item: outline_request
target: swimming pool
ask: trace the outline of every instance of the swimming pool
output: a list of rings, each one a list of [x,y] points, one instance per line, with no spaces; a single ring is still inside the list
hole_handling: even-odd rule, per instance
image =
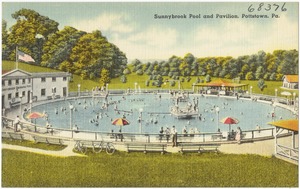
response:
[[[189,95],[189,102],[198,101],[199,116],[191,119],[178,119],[170,114],[170,109],[175,103],[170,94],[136,94],[132,95],[118,95],[108,96],[107,101],[102,97],[73,98],[73,99],[57,101],[47,103],[33,107],[32,111],[42,112],[46,113],[48,118],[37,119],[35,124],[46,126],[47,122],[51,124],[53,128],[57,128],[70,129],[70,125],[76,125],[81,130],[108,132],[112,130],[116,132],[121,128],[110,123],[116,118],[126,117],[130,124],[122,127],[122,132],[133,133],[139,133],[142,127],[142,133],[158,133],[161,127],[170,128],[174,125],[176,126],[178,133],[182,133],[183,128],[185,125],[189,131],[192,128],[202,132],[216,132],[219,127],[221,131],[228,131],[228,125],[218,122],[223,118],[229,116],[233,117],[239,120],[238,125],[231,125],[232,130],[239,126],[243,130],[250,130],[255,129],[258,124],[262,128],[270,127],[267,123],[273,120],[284,119],[289,119],[293,117],[293,113],[280,107],[275,107],[270,104],[263,103],[244,99],[228,98],[213,96]],[[71,115],[70,104],[74,107]],[[185,106],[186,104],[182,102],[178,106]],[[273,112],[275,112],[275,117],[271,117]],[[142,116],[142,122],[137,121]],[[219,107],[219,113],[215,110]]]

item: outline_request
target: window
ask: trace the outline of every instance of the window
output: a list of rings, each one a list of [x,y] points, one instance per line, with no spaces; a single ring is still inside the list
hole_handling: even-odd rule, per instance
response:
[[[63,77],[63,81],[67,81],[67,77]]]
[[[44,77],[42,77],[41,80],[41,82],[46,82],[46,78]]]
[[[29,77],[28,80],[28,84],[31,83],[31,79]]]
[[[8,85],[11,86],[12,85],[12,81],[10,80],[8,80]]]
[[[19,85],[19,81],[20,80],[16,79],[16,85]]]
[[[52,93],[56,93],[56,87],[52,87]]]
[[[22,91],[22,96],[25,97],[25,91]]]
[[[41,96],[45,96],[46,94],[46,89],[41,89]]]
[[[8,100],[11,100],[12,96],[12,94],[10,92],[8,95]]]
[[[56,77],[52,77],[52,82],[56,82]]]
[[[19,96],[19,92],[16,92],[15,94],[15,98],[18,98]]]
[[[5,86],[5,80],[2,80],[2,86]]]
[[[25,79],[22,79],[22,84],[25,84]]]

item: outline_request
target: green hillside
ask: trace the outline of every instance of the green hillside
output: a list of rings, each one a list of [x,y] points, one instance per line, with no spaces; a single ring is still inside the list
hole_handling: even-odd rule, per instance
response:
[[[111,80],[109,84],[109,89],[134,89],[136,83],[142,89],[178,89],[178,82],[175,83],[175,86],[171,87],[169,81],[159,87],[153,86],[151,84],[147,87],[145,83],[149,79],[149,75],[137,75],[136,73],[132,73],[127,76],[127,82],[123,84],[120,80],[120,76]],[[253,93],[260,93],[274,96],[276,87],[278,90],[278,97],[282,91],[296,92],[298,97],[298,90],[291,90],[281,89],[282,83],[281,81],[265,81],[266,87],[262,93],[257,86],[257,81],[242,80],[241,83],[246,84],[253,87]],[[70,91],[78,91],[77,85],[81,83],[81,90],[90,90],[94,87],[101,86],[99,80],[89,80],[87,79],[83,80],[80,76],[73,74],[73,82],[69,83]],[[19,63],[19,68],[28,72],[58,72],[61,70],[56,70],[54,69],[37,66],[24,63]],[[9,61],[3,61],[2,68],[3,71],[7,71],[15,69],[15,62]],[[191,82],[181,82],[181,89],[192,89],[192,85],[196,80],[197,76],[191,77]],[[164,79],[170,79],[169,77],[165,76]],[[206,79],[203,77],[199,77],[203,80]],[[219,79],[217,78],[212,78],[212,80]],[[232,80],[227,80],[230,81]]]

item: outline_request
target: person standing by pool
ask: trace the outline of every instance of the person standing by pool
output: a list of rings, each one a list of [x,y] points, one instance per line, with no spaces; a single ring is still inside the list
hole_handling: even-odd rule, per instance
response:
[[[173,126],[171,131],[172,139],[172,147],[177,146],[177,131],[175,127],[176,126]]]
[[[17,116],[14,121],[14,128],[15,132],[17,132],[19,128],[18,128],[20,123],[20,119],[19,116]]]
[[[163,136],[164,130],[162,126],[159,132],[160,133],[159,136],[159,140],[161,141]]]
[[[240,128],[241,127],[237,127],[236,136],[235,137],[235,141],[236,139],[239,145],[241,143],[241,139],[242,131]]]

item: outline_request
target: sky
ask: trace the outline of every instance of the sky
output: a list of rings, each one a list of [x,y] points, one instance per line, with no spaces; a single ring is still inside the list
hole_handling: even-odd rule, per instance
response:
[[[63,29],[66,26],[71,26],[77,29],[89,32],[96,30],[100,30],[105,37],[111,42],[118,46],[126,55],[129,60],[137,59],[144,60],[165,60],[174,55],[182,57],[187,53],[191,53],[197,57],[222,56],[231,56],[235,57],[253,54],[261,50],[272,53],[275,49],[282,49],[287,50],[294,49],[298,50],[298,40],[299,4],[296,2],[286,2],[283,8],[287,11],[281,11],[284,2],[276,2],[280,7],[276,10],[274,3],[266,2],[259,11],[260,2],[192,2],[188,3],[176,2],[88,2],[59,2],[2,2],[2,17],[8,24],[8,28],[17,22],[11,16],[11,14],[23,8],[34,10],[40,14],[56,21],[59,23],[59,29]],[[158,19],[154,18],[156,14],[159,15],[184,15],[188,18]],[[217,18],[217,14],[222,15],[236,15],[240,18]],[[249,18],[249,13],[250,15],[266,15],[270,18]],[[201,14],[201,18],[189,18],[190,13],[195,16]],[[204,18],[204,15],[214,16],[212,18]],[[278,18],[272,18],[272,14],[278,15]],[[256,8],[253,12],[249,12],[252,8]],[[242,18],[244,13],[248,18]],[[272,4],[270,8],[268,4]]]

